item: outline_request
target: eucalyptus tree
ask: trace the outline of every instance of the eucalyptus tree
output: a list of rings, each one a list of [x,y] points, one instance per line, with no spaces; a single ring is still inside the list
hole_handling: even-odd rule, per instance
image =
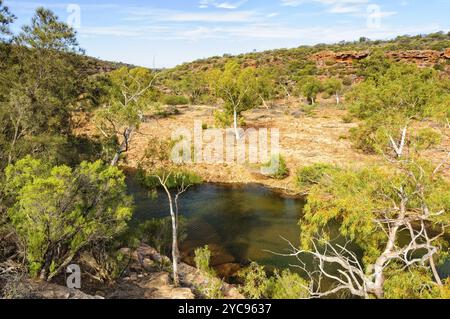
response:
[[[324,82],[324,91],[331,95],[334,95],[336,100],[336,104],[339,105],[340,103],[340,98],[342,93],[343,85],[342,80],[341,80],[337,78],[331,78]]]
[[[215,96],[221,99],[224,103],[223,107],[226,115],[232,117],[233,119],[236,140],[240,140],[240,136],[238,128],[238,122],[243,112],[251,109],[261,104],[262,100],[260,96],[261,91],[259,82],[255,70],[251,68],[242,69],[240,65],[235,61],[231,59],[225,66],[223,71],[217,70],[212,71],[209,77],[209,81]]]
[[[389,65],[389,68],[381,70],[354,87],[347,95],[350,111],[354,115],[363,120],[362,124],[351,133],[357,147],[366,151],[374,153],[385,152],[387,147],[395,146],[394,151],[401,157],[405,144],[405,137],[403,133],[399,140],[392,139],[399,132],[405,132],[412,122],[428,118],[432,118],[445,124],[450,116],[450,110],[448,106],[450,102],[450,80],[440,77],[438,72],[432,69],[422,69],[410,64],[397,63]]]
[[[118,144],[120,139],[122,140],[111,162],[112,167],[118,164],[121,155],[129,150],[129,146],[133,133],[139,128],[140,124],[143,120],[144,112],[150,109],[154,98],[154,93],[153,86],[156,76],[149,69],[143,68],[135,68],[131,69],[123,67],[108,74],[109,83],[106,89],[109,92],[105,95],[103,106],[96,111],[96,119],[97,127],[106,138],[113,138]]]
[[[308,273],[313,284],[309,288],[312,297],[323,297],[344,292],[363,298],[397,298],[401,297],[416,298],[438,298],[445,294],[446,289],[437,269],[437,264],[444,261],[448,244],[444,238],[450,226],[450,184],[442,175],[445,161],[436,166],[424,161],[417,155],[390,158],[385,167],[370,167],[358,170],[330,169],[318,179],[309,191],[304,219],[301,224],[301,244],[299,248],[291,245],[292,255],[301,259],[310,254],[316,262],[317,268],[312,270],[302,264],[298,266]],[[324,290],[320,283],[324,278],[335,282],[331,289]],[[406,274],[416,279],[412,282],[399,282],[395,279]],[[358,255],[349,247],[350,243],[361,247],[362,255]],[[331,239],[337,236],[348,241],[347,244],[332,243]],[[337,272],[330,271],[330,265],[336,266]],[[333,223],[339,223],[338,229],[329,226]]]
[[[313,105],[315,104],[317,95],[323,90],[322,84],[316,77],[312,76],[307,76],[301,78],[298,83],[298,88],[302,95],[307,99],[308,103],[312,104]]]
[[[6,163],[10,163],[26,154],[36,154],[48,151],[53,147],[58,147],[71,132],[71,107],[78,98],[82,81],[77,54],[82,52],[77,43],[75,31],[65,23],[59,21],[57,16],[53,12],[39,7],[34,15],[30,24],[23,26],[21,32],[13,38],[14,45],[10,46],[9,60],[5,75],[8,79],[8,87],[2,87],[1,112],[5,121],[3,128],[6,138],[5,149]]]

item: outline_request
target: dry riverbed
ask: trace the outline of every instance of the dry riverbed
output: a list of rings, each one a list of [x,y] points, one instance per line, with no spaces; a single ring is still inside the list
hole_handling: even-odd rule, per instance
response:
[[[301,111],[301,101],[279,101],[269,108],[261,107],[244,113],[246,128],[265,128],[269,129],[276,128],[280,130],[280,153],[285,158],[290,174],[286,179],[278,180],[267,178],[261,175],[256,165],[244,164],[210,164],[202,163],[186,164],[185,167],[203,177],[205,182],[218,183],[258,183],[269,187],[283,190],[287,193],[294,193],[298,191],[295,186],[295,173],[298,168],[317,163],[324,163],[333,164],[343,167],[361,167],[367,165],[385,163],[382,157],[364,154],[353,148],[349,136],[350,129],[357,126],[357,123],[347,123],[342,119],[348,112],[332,104],[322,104],[310,113]],[[212,106],[180,106],[179,114],[166,117],[150,118],[141,125],[139,131],[133,137],[126,159],[125,165],[134,168],[138,166],[149,143],[156,138],[169,140],[174,131],[184,127],[194,134],[194,121],[200,121],[210,128],[215,126],[213,112],[218,108]],[[426,152],[425,156],[437,164],[445,159],[450,148],[449,129],[443,131],[443,141],[441,145]],[[94,126],[88,125],[79,130],[85,134],[96,134]],[[428,126],[433,124],[424,123]]]

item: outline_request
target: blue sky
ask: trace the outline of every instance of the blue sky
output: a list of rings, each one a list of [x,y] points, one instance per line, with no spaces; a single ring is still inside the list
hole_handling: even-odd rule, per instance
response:
[[[72,22],[77,29],[79,42],[89,55],[109,60],[125,62],[150,67],[171,67],[184,62],[226,53],[233,54],[271,49],[296,47],[303,44],[331,43],[343,40],[355,40],[362,36],[374,39],[387,39],[398,35],[428,33],[441,30],[450,32],[450,0],[246,0],[133,0],[129,1],[107,0],[103,1],[75,0],[56,0],[38,1],[5,0],[5,3],[18,18],[13,28],[16,32],[22,25],[28,23],[36,7],[43,6],[54,10],[62,20]]]

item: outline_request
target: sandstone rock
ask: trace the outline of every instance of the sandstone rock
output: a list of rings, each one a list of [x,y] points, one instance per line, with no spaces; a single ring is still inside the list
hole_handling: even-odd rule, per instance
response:
[[[446,49],[443,55],[444,58],[449,59],[450,59],[450,48],[449,48],[447,49]]]
[[[176,299],[180,300],[180,299],[184,300],[195,299],[195,297],[192,291],[188,288],[172,288],[166,287],[157,290],[149,294],[144,295],[148,299]]]
[[[431,66],[439,62],[443,58],[450,59],[450,48],[444,51],[444,53],[434,50],[416,50],[394,51],[386,53],[387,57],[396,61],[410,62],[415,63],[420,66]],[[350,65],[355,61],[367,58],[369,55],[369,51],[347,51],[341,52],[323,51],[312,55],[309,60],[316,62],[318,67],[326,67],[327,65],[342,64]]]
[[[29,290],[33,298],[40,299],[103,299],[103,297],[89,295],[79,290],[74,289],[70,289],[66,287],[41,281],[37,281],[29,280],[23,284],[25,284]]]
[[[315,61],[319,67],[323,67],[329,64],[335,64],[339,63],[344,64],[352,64],[356,60],[360,60],[365,58],[369,56],[369,52],[365,51],[360,52],[354,51],[335,52],[331,51],[322,51],[311,56],[309,60]]]

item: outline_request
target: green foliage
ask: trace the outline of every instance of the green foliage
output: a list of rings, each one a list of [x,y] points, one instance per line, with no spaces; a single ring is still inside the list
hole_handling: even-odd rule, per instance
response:
[[[28,154],[39,155],[46,152],[50,143],[55,146],[54,150],[61,150],[67,142],[70,142],[69,136],[72,128],[71,111],[80,94],[85,77],[82,67],[84,62],[74,53],[80,53],[74,30],[61,21],[50,11],[40,8],[36,12],[30,25],[24,26],[19,34],[14,37],[14,45],[6,47],[6,58],[0,64],[1,77],[0,86],[0,123],[2,127],[0,134],[0,145],[2,149],[0,156],[2,164],[8,164]]]
[[[10,34],[9,25],[15,20],[15,16],[10,12],[8,7],[3,5],[3,0],[0,0],[0,41],[2,39],[1,35],[8,35]]]
[[[436,72],[431,69],[421,69],[414,65],[397,63],[392,65],[386,70],[381,71],[378,73],[371,73],[371,77],[355,87],[348,96],[349,101],[351,105],[350,109],[352,113],[362,119],[366,119],[381,113],[384,117],[401,114],[406,118],[430,116],[436,115],[439,109],[443,108],[443,104],[448,106],[449,96],[449,92],[445,87]]]
[[[252,262],[248,267],[242,270],[238,274],[239,278],[243,281],[243,285],[240,288],[241,292],[247,297],[251,299],[260,299],[264,297],[269,285],[269,281],[266,273],[264,269],[264,266],[260,266],[256,263]]]
[[[172,221],[170,217],[165,218],[151,219],[139,224],[136,229],[133,230],[133,236],[139,239],[140,242],[144,242],[153,247],[160,253],[163,255],[168,255],[171,249],[172,239]],[[178,243],[181,244],[187,237],[187,221],[185,217],[179,215],[178,222]]]
[[[323,89],[322,83],[315,77],[311,76],[307,76],[309,77],[303,77],[298,83],[299,92],[307,99],[310,104],[315,104],[315,101],[318,93],[320,93]]]
[[[391,116],[387,116],[382,113],[380,113],[370,117],[357,127],[350,130],[350,135],[355,147],[369,154],[386,154],[392,151],[389,137],[396,139],[399,137],[403,129],[408,122],[402,114],[392,114]]]
[[[165,169],[160,169],[155,171],[150,172],[146,172],[142,170],[136,176],[140,184],[145,187],[151,189],[156,189],[161,186],[159,180],[156,176],[168,176],[166,186],[170,189],[174,189],[178,187],[184,186],[202,184],[202,178],[194,173],[189,171],[183,170],[173,170],[169,171]]]
[[[156,94],[152,87],[155,77],[149,69],[143,68],[135,68],[131,69],[124,67],[108,73],[109,83],[106,89],[108,93],[104,98],[104,107],[98,110],[96,114],[97,121],[104,132],[112,132],[109,134],[114,135],[118,133],[118,129],[122,127],[138,127],[141,121],[141,117],[145,111],[149,110],[151,102],[156,101]]]
[[[330,96],[333,95],[340,94],[343,88],[343,84],[341,80],[337,78],[330,78],[324,82],[323,87],[324,92],[328,93]]]
[[[233,123],[233,114],[231,114],[225,111],[220,110],[216,110],[215,112],[214,110],[214,115],[215,125],[219,127],[224,128],[230,127]],[[240,123],[242,123],[243,119],[240,119]]]
[[[413,65],[396,63],[388,65],[373,73],[362,83],[354,87],[347,97],[350,104],[350,110],[352,114],[366,121],[359,127],[352,130],[352,137],[356,147],[370,153],[385,153],[389,147],[390,136],[397,140],[400,131],[413,120],[431,117],[441,120],[447,118],[449,113],[448,105],[450,101],[450,94],[449,85],[446,80],[440,79],[438,73],[431,69],[421,69]],[[436,137],[428,135],[427,139],[433,139],[433,143],[437,141]]]
[[[388,274],[384,284],[385,298],[390,299],[437,299],[441,297],[441,292],[438,285],[433,281],[432,276],[423,269],[418,268],[416,269],[412,269],[408,272],[400,271],[392,271]]]
[[[276,171],[272,173],[269,175],[271,178],[281,180],[286,178],[289,174],[289,170],[287,166],[285,158],[280,154],[276,154],[274,155],[273,155],[270,161],[262,165],[263,170],[264,169],[271,169],[273,165],[278,164],[276,168]]]
[[[376,79],[379,75],[385,74],[387,70],[391,67],[391,62],[387,59],[383,50],[376,50],[371,53],[369,57],[358,62],[357,66],[359,67],[358,75],[363,76],[365,79],[372,80]]]
[[[57,16],[51,11],[41,7],[36,10],[35,14],[32,18],[31,25],[26,25],[22,28],[22,32],[17,36],[16,41],[19,44],[41,50],[46,50],[62,52],[80,52],[76,38],[76,35],[73,29],[68,25],[59,21]]]
[[[164,104],[174,106],[181,105],[185,105],[189,104],[189,100],[185,97],[183,96],[171,95],[167,95],[163,97],[161,101]]]
[[[442,141],[442,134],[439,132],[433,129],[429,128],[423,128],[425,129],[420,129],[412,138],[412,142],[416,150],[425,150],[437,145],[439,145]]]
[[[51,278],[58,274],[74,257],[93,243],[110,240],[125,229],[132,213],[131,204],[131,198],[126,195],[126,187],[124,174],[116,168],[106,166],[100,162],[90,163],[84,162],[75,169],[64,166],[51,167],[42,161],[28,157],[6,168],[5,191],[8,201],[12,204],[8,210],[8,215],[24,247],[29,270],[35,276],[39,275],[45,279]]]
[[[206,246],[202,248],[197,248],[195,251],[195,256],[194,260],[196,265],[196,268],[205,274],[212,275],[210,276],[214,276],[216,275],[214,270],[212,269],[210,265],[211,253],[208,246]]]
[[[222,280],[216,277],[216,273],[210,266],[211,252],[208,246],[201,248],[197,248],[195,251],[195,256],[194,260],[196,265],[196,268],[207,278],[207,282],[197,287],[202,295],[209,299],[218,299],[223,298],[222,288],[223,284]]]
[[[210,276],[209,276],[207,282],[202,285],[198,287],[198,289],[201,295],[208,299],[222,299],[223,297],[222,286],[223,288],[223,281],[218,278]]]
[[[386,243],[386,236],[374,221],[378,218],[377,214],[391,208],[393,204],[400,206],[397,191],[401,186],[408,196],[408,212],[413,213],[416,209],[420,209],[423,198],[431,211],[444,211],[443,215],[434,217],[433,222],[444,222],[448,217],[450,205],[450,190],[448,182],[432,173],[434,169],[431,165],[419,161],[405,164],[398,169],[390,169],[371,167],[358,170],[336,170],[329,173],[327,178],[320,179],[319,183],[311,188],[305,208],[305,214],[301,229],[301,237],[302,247],[310,248],[311,239],[318,236],[325,241],[331,237],[327,227],[331,221],[340,225],[339,231],[340,235],[357,243],[364,250],[364,261],[370,264],[380,253]],[[418,182],[423,188],[423,195],[419,195],[417,188]]]
[[[215,96],[223,100],[224,104],[224,111],[228,114],[232,114],[236,111],[238,118],[245,111],[254,108],[262,103],[260,96],[261,86],[256,75],[254,70],[250,68],[241,69],[241,66],[235,61],[232,60],[226,64],[224,71],[214,70],[209,73],[209,83]]]
[[[305,190],[309,189],[313,186],[318,184],[324,177],[328,177],[334,172],[338,170],[336,167],[328,164],[313,164],[315,165],[303,167],[297,170],[296,177],[296,183],[298,187]]]
[[[271,299],[305,299],[309,298],[308,283],[296,273],[292,273],[289,269],[284,269],[280,275],[279,271],[275,271],[274,277],[271,278],[271,282],[268,288],[268,294]]]

